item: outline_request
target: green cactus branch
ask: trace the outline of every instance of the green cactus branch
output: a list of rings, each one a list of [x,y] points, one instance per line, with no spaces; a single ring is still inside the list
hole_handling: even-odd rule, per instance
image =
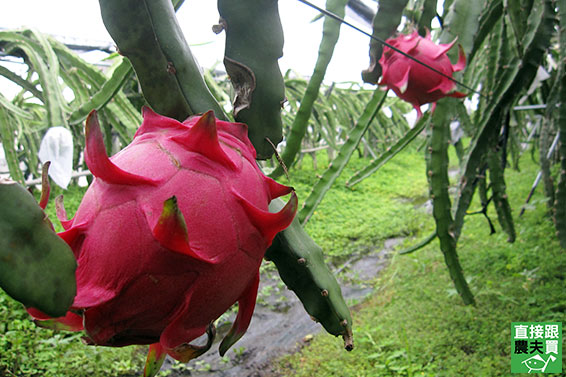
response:
[[[504,178],[505,158],[502,151],[497,144],[490,148],[487,155],[487,159],[490,175],[490,185],[492,193],[492,201],[495,207],[498,217],[499,222],[502,228],[508,234],[508,242],[512,243],[515,241],[516,235],[514,223],[508,198],[506,191],[506,187]]]
[[[353,350],[352,319],[349,309],[342,295],[340,286],[324,261],[322,250],[304,230],[296,216],[290,226],[276,236],[266,253],[265,258],[274,262],[283,281],[289,288],[294,291],[301,301],[306,311],[332,335],[343,337],[345,349],[349,351]],[[285,204],[280,198],[272,201],[269,206],[270,212],[278,212]]]
[[[404,8],[405,8],[409,0],[383,0],[379,2],[378,12],[375,15],[372,23],[373,25],[372,36],[385,40],[394,34],[402,18]],[[368,83],[377,84],[382,72],[382,68],[379,63],[380,58],[383,50],[383,44],[376,39],[370,39],[369,51],[370,61],[368,68],[362,72],[362,79]]]
[[[450,6],[445,12],[442,32],[439,38],[439,43],[449,43],[456,39],[458,44],[462,47],[467,56],[470,53],[473,47],[474,38],[478,29],[480,16],[483,6],[483,2],[479,1],[461,0],[454,0]],[[451,49],[448,54],[452,61],[456,61],[458,53],[457,49]]]
[[[39,176],[39,161],[37,155],[43,135],[48,128],[54,126],[63,126],[71,130],[75,147],[73,167],[79,167],[79,153],[83,144],[83,130],[80,113],[88,112],[91,106],[98,108],[106,103],[104,112],[112,119],[105,127],[110,127],[118,133],[121,142],[128,143],[131,139],[141,120],[140,114],[120,90],[122,83],[131,69],[128,64],[121,66],[114,65],[110,70],[114,76],[112,80],[97,68],[81,59],[64,45],[52,38],[30,30],[0,31],[0,46],[6,54],[22,58],[27,68],[26,77],[22,77],[0,66],[0,74],[20,86],[22,90],[10,99],[0,97],[0,107],[3,107],[3,139],[12,139],[15,143],[3,143],[3,147],[8,159],[11,177],[23,183],[23,171],[34,176],[27,179]],[[70,90],[73,94],[70,100],[65,99],[64,91]],[[57,70],[49,66],[57,63]],[[10,149],[18,150],[13,154]],[[4,126],[8,121],[9,127]]]
[[[281,155],[282,160],[288,168],[292,165],[301,147],[301,142],[306,132],[314,103],[318,97],[320,88],[334,51],[335,46],[339,38],[341,23],[327,16],[324,21],[322,39],[319,48],[317,61],[300,106],[292,126],[288,135],[285,149]],[[341,17],[344,17],[347,0],[328,0],[326,5],[327,10]],[[278,167],[270,175],[273,179],[282,175],[284,171],[282,167]]]
[[[310,194],[304,202],[303,206],[297,215],[302,225],[305,225],[313,214],[316,208],[343,170],[353,154],[367,130],[369,126],[381,108],[387,96],[387,91],[382,91],[377,89],[354,127],[349,133],[343,145],[334,160],[329,164],[328,168],[321,177],[315,184]]]
[[[67,126],[65,111],[69,109],[62,95],[62,88],[60,84],[57,80],[59,76],[59,64],[57,58],[49,47],[46,38],[40,34],[33,31],[29,30],[22,33],[7,31],[0,32],[0,41],[4,43],[9,43],[11,48],[13,46],[22,51],[29,63],[38,74],[44,100],[44,104],[47,111],[49,126]],[[57,68],[52,67],[51,64],[56,64]]]
[[[69,123],[72,125],[82,123],[93,109],[99,110],[107,104],[121,89],[127,79],[133,71],[130,62],[124,57],[114,70],[111,76],[102,86],[98,92],[93,95],[89,101],[85,102],[76,110],[72,113],[69,119]]]
[[[18,184],[2,182],[0,186],[0,206],[2,210],[0,218],[0,285],[8,294],[28,307],[34,308],[54,317],[64,316],[73,301],[76,292],[75,271],[77,263],[71,249],[53,230],[50,223],[34,198],[25,188]]]
[[[285,98],[285,84],[277,61],[283,54],[283,31],[279,15],[277,1],[239,0],[218,0],[218,8],[221,19],[221,26],[226,34],[224,65],[235,91],[234,108],[233,112],[235,120],[248,125],[248,135],[256,150],[258,159],[269,159],[275,151],[272,145],[277,145],[282,139],[282,126],[281,111]]]
[[[477,33],[476,33],[471,51],[468,56],[468,61],[471,62],[474,58],[476,54],[479,50],[481,46],[490,33],[493,28],[501,18],[503,13],[503,5],[502,0],[492,0],[487,6],[480,15]]]
[[[457,240],[454,236],[452,230],[454,223],[451,212],[451,202],[449,194],[448,161],[448,148],[450,140],[449,114],[454,105],[455,99],[447,97],[438,102],[431,124],[427,155],[427,173],[433,206],[433,214],[436,224],[436,231],[449,273],[457,291],[466,305],[475,304],[475,300],[471,292],[463,273],[456,250]]]
[[[555,117],[549,118],[548,111],[541,123],[540,129],[539,144],[540,177],[543,183],[544,191],[548,199],[547,205],[549,209],[553,209],[555,201],[555,189],[554,180],[551,171],[551,162],[547,155],[549,154],[552,143],[551,135],[553,125],[552,121]],[[548,103],[548,107],[554,107],[555,105]]]
[[[19,167],[19,162],[15,148],[13,143],[7,143],[1,143],[4,149],[6,161],[8,165],[10,176],[16,181],[22,184],[26,183],[22,172]],[[15,140],[15,133],[12,125],[14,122],[8,114],[4,107],[0,106],[0,136],[1,140]]]
[[[555,195],[554,212],[554,221],[561,247],[566,250],[566,106],[563,104],[557,111],[555,119],[556,128],[559,133],[559,139],[560,145],[559,149],[560,163],[560,174]],[[566,71],[564,67],[566,60],[566,0],[561,0],[558,2],[559,8],[559,68],[557,80],[554,85],[553,91],[557,99],[552,100],[551,103],[555,103],[559,98],[562,102],[566,97]],[[548,109],[549,112],[555,110],[553,104],[552,109]]]
[[[501,121],[505,108],[511,105],[518,94],[531,83],[536,74],[539,65],[549,45],[554,25],[554,13],[551,0],[535,0],[529,20],[523,41],[524,50],[523,59],[516,56],[511,60],[499,74],[500,77],[487,105],[482,118],[477,127],[477,131],[464,161],[464,169],[459,186],[459,192],[454,208],[454,239],[458,239],[460,235],[466,213],[476,187],[478,170],[492,138],[499,134],[501,127]]]
[[[9,80],[13,82],[31,93],[42,102],[44,103],[45,101],[43,94],[39,89],[30,82],[24,79],[20,76],[14,73],[5,67],[0,65],[0,74]]]
[[[436,17],[437,13],[437,0],[424,0],[422,3],[422,8],[417,10],[418,14],[419,12],[417,26],[418,24],[418,31],[421,36],[424,36],[431,28],[432,20]]]
[[[101,13],[106,27],[122,54],[129,58],[141,84],[145,99],[154,110],[163,115],[183,120],[189,115],[205,112],[212,109],[218,118],[226,120],[227,118],[223,111],[206,86],[199,67],[190,50],[177,22],[174,8],[170,0],[139,1],[135,0],[100,0]]]
[[[108,78],[100,70],[81,59],[60,43],[55,43],[53,46],[54,51],[58,54],[60,60],[65,67],[73,67],[76,69],[79,83],[73,86],[73,90],[80,95],[81,91],[86,91],[82,95],[84,97],[83,101],[92,101],[103,102],[108,98],[109,92],[114,90],[116,82],[107,84]],[[117,121],[112,124],[114,128],[120,136],[123,143],[125,144],[130,142],[142,119],[139,109],[135,108],[123,92],[118,91],[104,107],[108,110]],[[119,79],[126,70],[126,66],[127,58],[120,65],[120,71],[117,66],[113,72],[115,76],[114,80],[120,81]],[[85,87],[88,84],[95,92],[91,94]],[[83,125],[77,122],[76,126],[82,129]],[[97,104],[92,102],[92,106]],[[74,122],[69,121],[71,125]]]
[[[432,242],[437,237],[437,233],[438,232],[434,231],[426,237],[421,240],[417,243],[404,249],[398,252],[400,253],[398,254],[403,255],[410,254],[426,246]]]
[[[554,220],[558,238],[563,249],[566,249],[566,106],[561,106],[558,115],[558,123],[560,134],[559,138],[560,146],[559,150],[560,160],[560,174],[555,197],[556,197],[554,207]],[[566,98],[566,75],[562,75],[560,93],[562,98]]]

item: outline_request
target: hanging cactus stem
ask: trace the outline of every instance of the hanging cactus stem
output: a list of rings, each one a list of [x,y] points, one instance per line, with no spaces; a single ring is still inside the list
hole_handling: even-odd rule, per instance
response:
[[[502,228],[508,234],[508,242],[512,243],[515,241],[516,235],[513,218],[511,213],[511,209],[506,192],[506,187],[504,177],[504,169],[502,166],[502,152],[496,147],[489,150],[487,158],[490,172],[490,185],[492,193],[492,201],[495,207],[499,222]]]
[[[218,118],[227,119],[222,108],[214,98],[207,87],[198,65],[184,37],[176,18],[174,7],[170,0],[99,0],[104,23],[108,31],[116,43],[121,54],[127,57],[131,63],[140,82],[144,97],[153,109],[159,113],[183,121],[187,116],[206,112],[212,109]]]
[[[50,222],[31,194],[22,186],[14,182],[0,180],[0,205],[2,209],[0,217],[0,280],[0,286],[6,293],[26,306],[51,316],[59,317],[64,315],[72,303],[76,292],[75,273],[76,264],[75,259],[68,245],[56,235]],[[43,205],[47,204],[48,189],[44,188],[42,198]]]
[[[382,0],[379,4],[378,12],[374,16],[372,24],[373,28],[372,35],[384,41],[394,34],[401,21],[403,11],[407,4],[408,0]],[[377,84],[382,73],[382,68],[379,62],[383,51],[383,45],[379,40],[371,38],[370,42],[369,53],[370,60],[369,67],[362,72],[362,80],[367,83]]]
[[[286,138],[286,146],[281,156],[285,166],[290,168],[293,164],[301,148],[301,144],[307,129],[315,101],[318,97],[321,85],[334,52],[334,49],[339,38],[341,23],[334,19],[327,17],[324,19],[322,39],[319,48],[317,61],[310,79],[290,130]],[[347,0],[327,0],[326,8],[335,15],[344,16]],[[269,175],[273,178],[276,178],[283,174],[283,167],[278,167]]]
[[[439,240],[441,249],[452,280],[457,291],[466,305],[475,305],[475,300],[463,274],[456,249],[457,242],[452,231],[454,221],[451,214],[451,204],[448,190],[449,186],[448,169],[448,148],[450,137],[449,120],[447,116],[454,100],[447,98],[440,101],[432,118],[432,122],[429,132],[429,145],[427,159],[427,170],[430,190],[433,206],[433,214],[436,224],[436,233]]]
[[[256,150],[258,159],[270,159],[274,151],[273,144],[278,144],[282,139],[282,126],[281,111],[285,98],[285,85],[278,63],[279,58],[283,55],[283,32],[278,9],[278,1],[238,0],[219,0],[217,4],[221,22],[213,31],[218,32],[225,31],[226,37],[224,65],[235,91],[233,109],[235,120],[247,124],[250,139]]]
[[[337,336],[342,336],[344,340],[344,347],[349,351],[353,349],[352,320],[349,310],[342,295],[340,287],[325,263],[321,249],[304,230],[296,217],[289,227],[277,235],[266,253],[266,259],[273,261],[283,281],[289,289],[293,290],[300,300],[312,320],[320,323],[328,333]],[[283,200],[275,199],[270,204],[270,211],[280,211],[284,204]]]

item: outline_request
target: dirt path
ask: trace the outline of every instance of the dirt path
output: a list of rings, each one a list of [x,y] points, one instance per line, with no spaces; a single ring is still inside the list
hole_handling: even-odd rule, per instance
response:
[[[322,330],[322,325],[312,321],[293,292],[283,286],[275,271],[272,275],[262,276],[259,291],[264,293],[260,294],[250,326],[244,337],[236,343],[223,360],[219,355],[217,350],[220,341],[228,330],[230,326],[222,326],[218,329],[215,343],[207,354],[189,364],[190,370],[174,371],[170,376],[227,377],[266,377],[271,375],[270,360],[294,351],[303,343],[306,336],[313,335]],[[343,266],[340,276],[344,277],[341,284],[343,294],[346,300],[361,300],[373,291],[370,283],[387,264],[389,253],[403,238],[393,238],[385,241],[384,247],[380,250],[374,250],[348,262]],[[172,363],[168,358],[163,367],[168,369]],[[235,318],[230,318],[230,323]]]

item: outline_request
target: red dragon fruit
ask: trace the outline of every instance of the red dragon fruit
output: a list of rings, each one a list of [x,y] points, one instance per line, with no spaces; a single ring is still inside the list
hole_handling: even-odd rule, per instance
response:
[[[419,119],[422,115],[420,106],[427,103],[433,103],[446,96],[461,98],[467,94],[455,91],[455,82],[414,61],[390,48],[385,46],[379,62],[383,68],[382,77],[379,85],[384,85],[395,92],[398,97],[412,104],[417,111]],[[431,39],[430,34],[423,38],[416,31],[409,35],[400,35],[395,38],[388,39],[386,42],[413,57],[426,64],[449,77],[455,72],[462,70],[465,66],[466,60],[462,49],[460,48],[458,62],[453,65],[446,54],[455,43],[437,45]]]
[[[216,120],[212,112],[192,117],[181,123],[143,108],[144,119],[131,144],[111,158],[107,157],[96,113],[91,113],[86,122],[86,163],[95,177],[73,219],[68,221],[62,203],[58,202],[57,214],[66,230],[58,235],[71,246],[77,260],[77,295],[66,317],[50,319],[33,309],[28,310],[43,324],[73,330],[85,330],[88,343],[107,346],[123,346],[133,344],[151,344],[148,362],[158,362],[167,354],[186,362],[209,349],[214,332],[211,323],[235,303],[239,302],[239,311],[234,325],[219,347],[222,354],[243,335],[249,325],[255,304],[261,259],[276,234],[290,224],[297,209],[297,199],[292,189],[279,184],[262,174],[255,162],[255,151],[248,138],[246,125]],[[290,193],[292,198],[279,213],[270,213],[267,206],[272,199]],[[202,348],[188,343],[207,332],[210,342]]]

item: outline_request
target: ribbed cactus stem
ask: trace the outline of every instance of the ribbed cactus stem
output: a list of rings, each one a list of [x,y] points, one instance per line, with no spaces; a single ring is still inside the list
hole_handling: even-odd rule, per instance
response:
[[[437,234],[449,273],[457,291],[466,305],[475,304],[475,300],[465,279],[456,249],[457,242],[453,233],[453,220],[451,212],[451,203],[448,190],[449,186],[448,169],[448,149],[450,138],[450,130],[447,115],[450,108],[454,106],[452,103],[453,99],[446,98],[439,101],[432,119],[432,124],[430,128],[429,143],[427,162],[427,173],[429,180],[430,193],[433,204],[433,214],[436,224]]]
[[[303,97],[300,102],[300,106],[293,122],[290,132],[286,135],[287,139],[286,147],[281,156],[286,166],[290,167],[293,163],[301,147],[301,143],[307,129],[312,112],[314,103],[318,97],[320,88],[325,75],[339,37],[341,23],[327,16],[324,21],[322,39],[319,47],[317,60],[314,70]],[[343,18],[344,17],[347,0],[327,0],[326,5],[326,9],[335,14]],[[284,172],[283,167],[278,167],[269,175],[273,178],[281,176]]]
[[[513,218],[511,213],[511,209],[506,192],[506,186],[504,178],[504,169],[502,166],[502,151],[495,146],[489,150],[487,158],[490,174],[490,184],[492,192],[492,198],[498,217],[499,222],[502,228],[508,234],[508,242],[512,243],[515,241],[516,235]]]
[[[554,206],[555,210],[554,216],[554,220],[558,238],[563,249],[566,249],[566,106],[562,105],[558,110],[555,122],[559,132],[559,136],[560,175],[557,187]],[[566,73],[564,69],[564,64],[566,61],[566,30],[566,5],[564,1],[559,2],[559,38],[560,48],[559,75],[559,79],[555,84],[554,90],[558,91],[558,96],[552,96],[558,98],[563,101],[566,96]],[[555,106],[553,105],[548,111],[555,111]]]
[[[71,249],[53,230],[52,225],[32,195],[21,185],[10,181],[0,180],[0,232],[2,236],[0,240],[0,288],[27,307],[36,309],[46,314],[57,317],[64,316],[73,301],[76,292],[75,271],[77,265]],[[44,188],[42,198],[43,206],[47,204],[48,189]],[[48,173],[44,168],[44,182]]]
[[[305,231],[296,217],[289,227],[277,235],[266,253],[266,259],[273,261],[283,281],[289,289],[293,290],[303,304],[305,309],[314,321],[321,323],[327,332],[336,336],[342,336],[344,341],[344,348],[350,352],[353,348],[352,321],[349,309],[345,302],[339,285],[325,263],[321,248],[312,239]],[[270,211],[280,211],[284,204],[283,200],[275,199],[270,204]]]
[[[379,2],[378,12],[375,15],[373,21],[373,28],[372,35],[383,40],[387,39],[394,34],[398,27],[402,17],[404,8],[407,4],[408,0],[383,0]],[[362,72],[362,80],[367,83],[377,84],[382,72],[382,68],[379,63],[383,50],[383,44],[373,38],[370,42],[369,54],[370,60],[369,67]]]
[[[558,124],[560,133],[559,138],[560,146],[559,150],[560,158],[560,175],[556,193],[555,205],[554,220],[558,238],[563,249],[566,249],[566,106],[561,106],[558,112]],[[566,98],[566,75],[563,74],[561,79],[560,98]]]
[[[234,108],[235,121],[247,123],[249,137],[256,150],[258,159],[269,159],[276,149],[271,144],[277,145],[282,139],[282,126],[281,111],[285,98],[285,84],[277,61],[283,54],[283,32],[278,9],[278,1],[238,0],[219,0],[217,4],[221,20],[215,31],[225,30],[226,42],[224,64],[235,91]]]
[[[177,21],[174,8],[170,0],[99,0],[104,24],[117,45],[120,53],[129,59],[140,82],[145,99],[156,112],[183,121],[187,116],[213,110],[217,118],[227,119],[221,107],[208,90],[198,64],[193,56]]]

